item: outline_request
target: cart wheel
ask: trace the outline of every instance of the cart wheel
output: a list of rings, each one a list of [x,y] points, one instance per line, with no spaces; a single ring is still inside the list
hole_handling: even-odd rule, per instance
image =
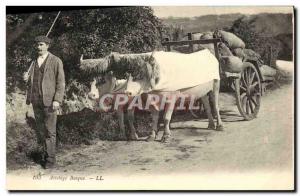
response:
[[[258,113],[260,108],[261,94],[261,81],[258,72],[253,64],[252,64],[248,62],[244,62],[244,68],[242,72],[241,73],[241,77],[235,80],[235,87],[237,103],[238,109],[240,113],[244,118],[246,120],[251,120],[256,117]]]

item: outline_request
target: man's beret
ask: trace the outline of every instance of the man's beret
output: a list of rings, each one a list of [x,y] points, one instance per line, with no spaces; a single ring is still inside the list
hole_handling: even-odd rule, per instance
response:
[[[35,38],[35,42],[44,42],[48,44],[52,43],[51,42],[51,39],[45,36],[38,36]]]

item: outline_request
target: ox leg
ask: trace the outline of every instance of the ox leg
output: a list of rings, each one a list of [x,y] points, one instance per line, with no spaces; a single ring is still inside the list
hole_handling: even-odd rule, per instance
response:
[[[218,115],[217,114],[215,107],[214,108],[215,99],[212,91],[208,93],[209,97],[208,95],[209,99],[209,102],[213,118],[214,118]]]
[[[168,142],[171,136],[170,125],[170,123],[173,111],[173,107],[172,109],[168,109],[165,111],[164,118],[164,133],[162,137],[161,142]]]
[[[158,126],[159,114],[159,110],[157,110],[153,107],[150,107],[151,114],[152,118],[152,129],[151,134],[147,137],[146,141],[153,141],[157,138],[158,130]]]
[[[212,114],[211,107],[209,101],[209,99],[207,95],[206,95],[202,97],[201,98],[202,102],[204,106],[209,122],[208,125],[208,129],[215,129],[214,119]]]
[[[136,130],[134,126],[134,109],[130,109],[132,110],[128,110],[127,113],[128,118],[128,122],[130,129],[130,135],[129,137],[131,137],[128,139],[133,140],[138,140],[138,136],[136,132]]]
[[[217,118],[217,125],[216,130],[219,131],[223,131],[224,129],[220,114],[219,109],[219,96],[220,84],[220,80],[214,80],[213,85],[213,90],[212,95],[213,93],[213,97],[214,103],[213,101],[214,108],[216,112]]]
[[[124,112],[122,108],[118,108],[117,112],[119,127],[120,128],[119,133],[119,139],[124,140],[126,140],[125,128],[124,119]]]

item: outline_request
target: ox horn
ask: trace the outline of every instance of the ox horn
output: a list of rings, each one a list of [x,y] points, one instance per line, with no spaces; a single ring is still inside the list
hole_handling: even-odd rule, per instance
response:
[[[83,53],[80,58],[80,65],[83,61]]]

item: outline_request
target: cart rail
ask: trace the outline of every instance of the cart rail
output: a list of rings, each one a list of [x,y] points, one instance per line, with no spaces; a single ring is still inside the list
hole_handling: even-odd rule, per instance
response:
[[[193,40],[177,41],[169,41],[165,40],[164,42],[162,42],[163,47],[164,46],[181,45],[198,44],[207,44],[214,43],[214,44],[222,41],[220,40],[222,39],[216,38],[212,38],[214,39],[209,39]]]
[[[169,41],[169,39],[167,38],[165,38],[165,41],[161,43],[162,45],[167,47],[167,51],[171,51],[171,46],[178,46],[185,45],[189,45],[190,47],[191,52],[193,52],[193,45],[196,44],[214,44],[214,49],[216,58],[219,60],[220,58],[217,44],[220,42],[221,42],[221,40],[220,38],[206,39],[192,40],[192,34],[190,33],[188,33],[188,39],[190,40],[182,41]]]

